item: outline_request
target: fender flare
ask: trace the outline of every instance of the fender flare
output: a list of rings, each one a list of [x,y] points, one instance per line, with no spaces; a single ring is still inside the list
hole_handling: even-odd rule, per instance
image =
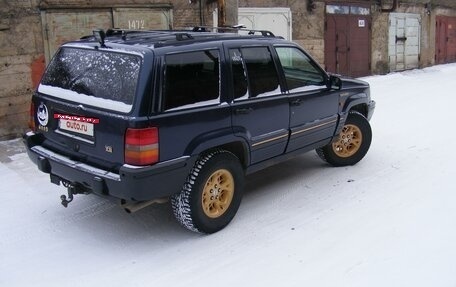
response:
[[[351,109],[356,106],[363,105],[368,105],[369,99],[368,95],[365,93],[359,93],[347,97],[345,100],[342,100],[341,105],[341,109],[339,113],[339,123],[335,131],[334,137],[336,138],[338,136],[342,129],[345,124],[346,120]],[[363,113],[362,114],[366,116],[363,111]]]
[[[235,154],[240,160],[243,166],[246,167],[250,164],[250,149],[248,143],[244,137],[235,135],[232,128],[225,128],[198,135],[198,136],[193,139],[185,149],[185,155],[197,156],[207,151],[212,149],[219,148],[227,150]]]
[[[367,105],[369,101],[369,98],[367,94],[363,93],[359,93],[350,96],[345,99],[346,100],[342,102],[342,108],[341,113],[349,114],[347,113],[355,106],[364,104]]]

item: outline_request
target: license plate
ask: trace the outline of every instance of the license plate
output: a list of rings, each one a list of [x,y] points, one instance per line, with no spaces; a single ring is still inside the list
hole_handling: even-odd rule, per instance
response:
[[[94,135],[94,124],[92,123],[76,121],[72,120],[60,119],[59,122],[59,128],[62,130],[70,131],[76,133],[93,137]]]

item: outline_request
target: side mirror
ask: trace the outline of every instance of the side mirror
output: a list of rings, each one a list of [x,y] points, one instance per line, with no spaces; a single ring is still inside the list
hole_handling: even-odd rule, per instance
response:
[[[335,90],[340,90],[342,87],[342,82],[340,78],[336,76],[332,75],[330,75],[328,82],[328,88]]]

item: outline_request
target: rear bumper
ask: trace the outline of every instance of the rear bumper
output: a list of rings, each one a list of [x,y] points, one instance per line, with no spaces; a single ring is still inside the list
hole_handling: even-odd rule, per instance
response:
[[[80,162],[71,159],[65,156],[56,153],[40,145],[40,141],[38,136],[31,131],[23,136],[29,158],[35,163],[40,170],[51,175],[52,182],[57,184],[61,181],[78,185],[89,191],[99,195],[109,196],[130,201],[140,201],[151,200],[170,196],[180,191],[188,175],[197,158],[187,156],[145,167],[140,167],[124,165],[120,168],[119,173],[115,173],[108,171]]]

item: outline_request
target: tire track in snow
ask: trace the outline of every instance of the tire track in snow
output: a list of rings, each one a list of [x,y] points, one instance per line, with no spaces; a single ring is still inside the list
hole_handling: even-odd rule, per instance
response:
[[[9,219],[8,203],[17,200],[23,200],[23,209],[20,213],[23,215],[19,218],[15,218],[7,228],[2,228],[0,235],[0,247],[21,243],[45,236],[46,234],[63,232],[69,226],[81,221],[96,217],[116,208],[116,204],[104,199],[98,198],[93,198],[77,196],[68,209],[64,209],[60,205],[57,196],[53,191],[56,190],[61,194],[66,194],[66,188],[56,186],[50,183],[48,177],[35,169],[28,171],[28,160],[26,153],[13,154],[14,160],[6,163],[1,163],[0,169],[3,181],[0,184],[7,187],[1,189],[10,193],[7,197],[5,204],[6,208],[0,215],[1,218]],[[23,182],[29,187],[19,191],[9,190],[7,186],[12,182]],[[39,208],[35,208],[36,205],[42,205],[44,210],[39,213]],[[27,171],[26,175],[22,172],[25,168]],[[37,219],[41,224],[36,224]],[[41,194],[37,198],[35,194]],[[29,219],[34,217],[34,221]]]
[[[0,232],[0,246],[8,246],[20,244],[31,240],[35,241],[41,238],[54,234],[65,232],[69,226],[75,225],[77,223],[106,213],[113,210],[117,205],[106,200],[96,202],[74,212],[69,213],[61,217],[62,212],[53,212],[52,215],[46,216],[42,215],[48,213],[48,209],[46,209],[41,213],[42,217],[38,226],[35,220],[33,226],[25,224],[17,225],[13,228],[9,228],[7,232]],[[62,207],[55,205],[57,209]],[[79,203],[78,207],[82,205]]]

